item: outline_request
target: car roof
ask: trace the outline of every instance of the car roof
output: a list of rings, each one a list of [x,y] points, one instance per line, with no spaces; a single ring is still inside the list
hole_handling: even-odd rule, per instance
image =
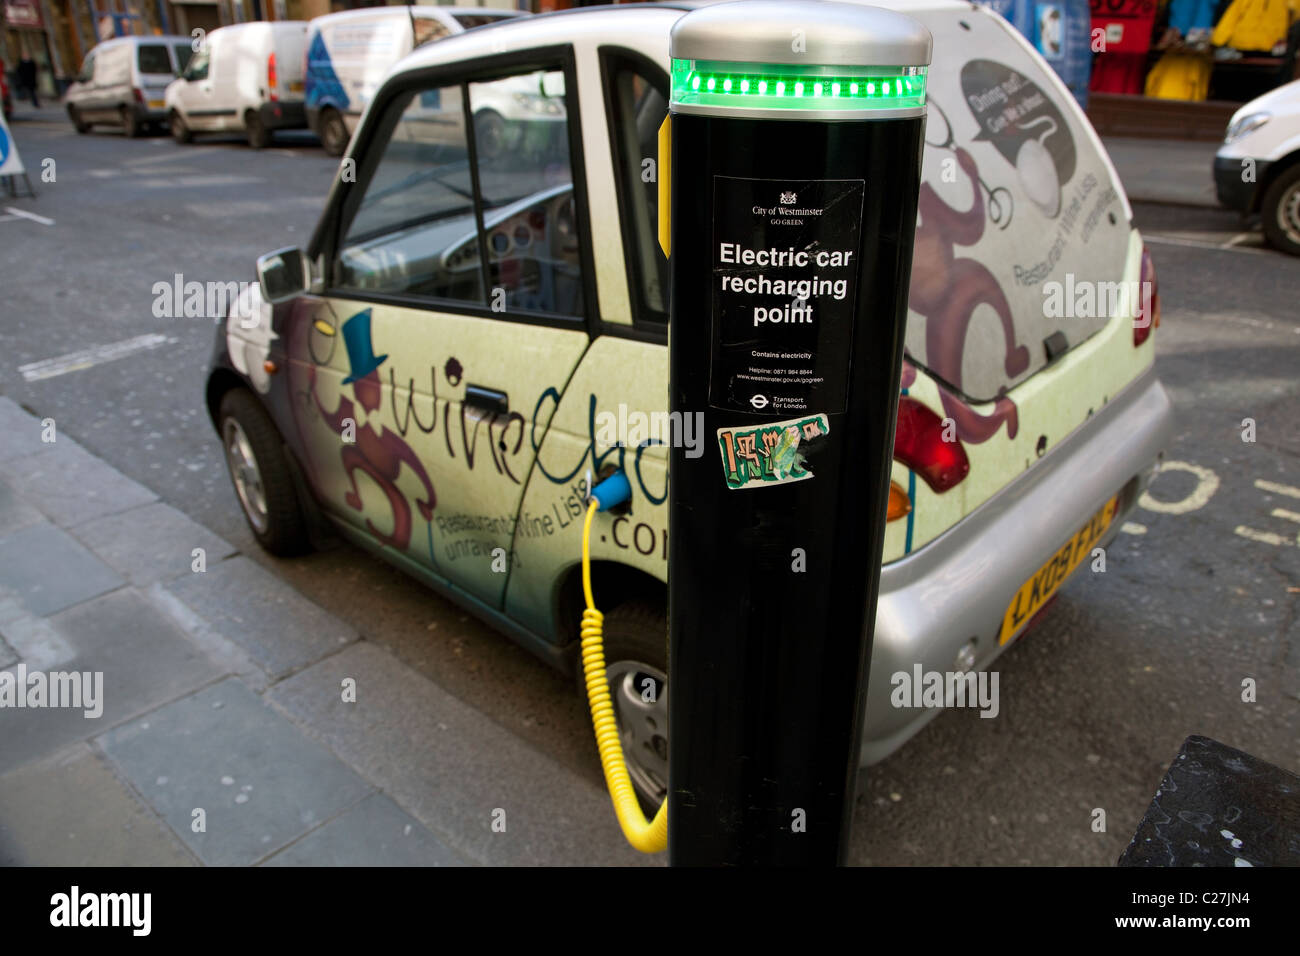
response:
[[[595,42],[626,46],[666,60],[671,24],[691,10],[729,0],[673,0],[659,3],[614,4],[574,8],[503,20],[419,48],[401,61],[394,73],[425,68],[509,49],[569,43],[585,45]],[[969,13],[982,8],[968,0],[867,0],[845,0],[849,2],[880,7],[906,13],[933,12]],[[518,47],[511,41],[517,36]]]
[[[370,19],[386,16],[407,16],[414,15],[420,17],[437,18],[453,16],[458,13],[470,15],[490,15],[505,18],[518,18],[526,15],[524,11],[501,8],[491,8],[472,6],[435,6],[423,4],[365,7],[328,13],[312,18],[310,22],[314,25],[321,21],[328,21],[332,23]]]

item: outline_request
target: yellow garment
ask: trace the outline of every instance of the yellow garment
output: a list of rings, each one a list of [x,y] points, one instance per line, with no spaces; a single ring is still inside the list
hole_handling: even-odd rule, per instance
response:
[[[1163,55],[1147,75],[1144,93],[1149,97],[1166,99],[1204,101],[1207,96],[1212,65],[1208,59],[1198,55],[1170,52]]]
[[[1290,21],[1288,0],[1234,0],[1216,26],[1212,35],[1212,44],[1244,51],[1270,51],[1275,45],[1284,41]]]

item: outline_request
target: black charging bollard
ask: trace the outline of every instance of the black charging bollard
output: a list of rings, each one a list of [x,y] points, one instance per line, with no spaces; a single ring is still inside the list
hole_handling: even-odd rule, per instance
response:
[[[842,863],[851,809],[883,541],[918,195],[930,33],[910,17],[875,8],[815,0],[745,0],[699,9],[680,19],[672,32],[670,394],[673,413],[702,414],[708,452],[692,460],[677,446],[670,456],[670,861],[678,865],[802,865]]]

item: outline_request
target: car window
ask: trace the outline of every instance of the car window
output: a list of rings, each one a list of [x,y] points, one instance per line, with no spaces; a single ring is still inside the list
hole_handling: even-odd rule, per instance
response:
[[[173,75],[172,63],[165,45],[161,44],[140,44],[137,48],[137,68],[141,74],[158,74]]]
[[[338,250],[332,283],[337,289],[463,301],[483,305],[485,300],[461,86],[449,86],[404,94],[388,105],[382,129],[391,125],[392,131]]]
[[[467,30],[503,20],[513,18],[516,14],[454,13],[452,17],[461,27]]]
[[[192,55],[184,74],[185,79],[193,81],[206,79],[208,75],[210,55],[208,49],[203,49]]]
[[[668,265],[658,241],[658,131],[667,112],[666,82],[661,72],[656,73],[650,65],[630,57],[611,55],[607,61],[607,94],[613,123],[611,133],[618,175],[620,210],[637,319],[658,323],[667,323],[667,297]]]
[[[89,82],[93,79],[95,54],[93,50],[85,58],[80,72],[77,77],[78,82]]]
[[[495,310],[523,310],[577,317],[583,314],[581,250],[569,144],[569,128],[563,71],[538,70],[469,85],[469,99],[473,122],[492,305]]]
[[[192,45],[188,43],[182,43],[173,45],[176,65],[176,71],[178,75],[185,71],[189,63],[194,51]]]
[[[447,36],[450,32],[449,28],[439,20],[429,17],[414,17],[412,21],[413,33],[413,46],[418,47],[424,44]]]

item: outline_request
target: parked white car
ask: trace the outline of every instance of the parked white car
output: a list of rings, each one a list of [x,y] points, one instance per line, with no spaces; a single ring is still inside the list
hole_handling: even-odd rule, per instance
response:
[[[164,101],[166,87],[187,67],[193,51],[190,37],[162,35],[120,37],[100,43],[86,55],[79,73],[65,94],[64,101],[69,118],[79,133],[89,132],[93,125],[108,124],[122,127],[128,137],[138,136],[150,124],[160,127],[168,119]]]
[[[212,31],[180,77],[167,87],[165,99],[173,137],[179,142],[188,143],[196,132],[223,131],[243,131],[253,149],[268,146],[275,130],[306,127],[304,107],[304,68],[307,21],[239,23]]]
[[[1234,114],[1227,128],[1224,143],[1216,155],[1214,173],[1218,198],[1223,205],[1245,214],[1259,213],[1264,234],[1271,245],[1293,255],[1300,255],[1300,80],[1296,80],[1250,101]]]
[[[313,18],[309,26],[305,97],[308,126],[319,135],[327,154],[341,156],[364,110],[389,69],[412,50],[424,44],[477,27],[523,15],[520,11],[471,7],[391,6],[342,11]]]

